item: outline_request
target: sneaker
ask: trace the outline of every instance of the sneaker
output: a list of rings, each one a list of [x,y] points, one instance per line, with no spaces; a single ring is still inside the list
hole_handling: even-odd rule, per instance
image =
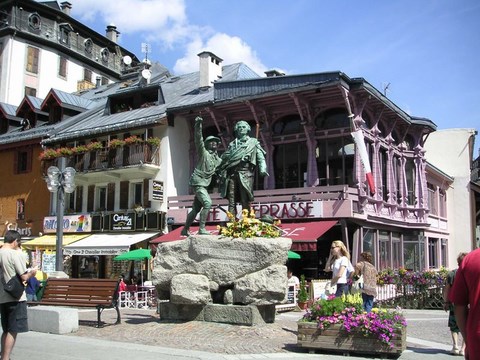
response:
[[[459,353],[460,356],[464,356],[465,355],[464,350],[460,350]]]
[[[460,353],[460,351],[456,348],[454,347],[450,352],[450,354],[455,355],[459,355]]]

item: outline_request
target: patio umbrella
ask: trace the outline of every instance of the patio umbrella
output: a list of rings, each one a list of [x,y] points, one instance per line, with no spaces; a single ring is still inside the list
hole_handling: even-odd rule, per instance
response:
[[[132,250],[128,252],[121,254],[117,256],[112,260],[116,261],[126,260],[135,261],[139,261],[147,259],[151,259],[151,254],[150,249],[135,249],[137,250]],[[141,275],[141,282],[143,286],[143,270],[140,271]]]
[[[302,257],[299,254],[290,250],[288,252],[288,259],[299,259]]]
[[[124,260],[134,260],[132,261],[138,260],[151,259],[151,254],[150,249],[137,249],[122,254],[115,257],[114,260],[119,260],[117,261]]]

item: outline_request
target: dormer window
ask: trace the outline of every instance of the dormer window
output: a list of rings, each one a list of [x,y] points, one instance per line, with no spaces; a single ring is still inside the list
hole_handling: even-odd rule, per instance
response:
[[[111,95],[107,104],[105,115],[113,114],[132,110],[142,108],[159,105],[158,104],[164,102],[160,92],[160,87],[157,85],[137,89],[127,92]]]
[[[61,23],[63,24],[59,24],[59,37],[58,41],[62,44],[66,46],[70,46],[70,34],[73,30],[73,29],[70,24],[66,23]]]
[[[92,53],[93,49],[93,41],[91,39],[87,39],[85,40],[84,41],[84,45],[85,53],[90,54]]]
[[[101,51],[101,58],[104,63],[107,63],[109,58],[109,52],[107,48],[103,48]]]
[[[34,30],[35,31],[40,30],[41,24],[41,18],[38,13],[32,13],[28,18],[28,22],[30,29]]]

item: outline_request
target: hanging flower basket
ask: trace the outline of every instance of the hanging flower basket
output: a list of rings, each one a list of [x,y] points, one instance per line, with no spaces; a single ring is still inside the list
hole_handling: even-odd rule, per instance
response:
[[[365,313],[362,309],[362,299],[360,294],[337,297],[322,298],[314,302],[301,320],[297,323],[298,327],[297,345],[307,348],[322,350],[380,355],[400,355],[406,348],[406,321],[399,308],[395,309],[373,309],[371,313]]]

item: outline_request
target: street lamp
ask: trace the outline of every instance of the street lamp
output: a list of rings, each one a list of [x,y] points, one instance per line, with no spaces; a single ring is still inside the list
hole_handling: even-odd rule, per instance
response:
[[[47,177],[46,181],[48,190],[53,193],[57,193],[56,216],[57,214],[56,235],[56,261],[55,270],[58,272],[63,272],[64,268],[63,267],[63,220],[65,204],[64,201],[64,193],[73,193],[75,189],[74,177],[76,172],[74,168],[70,167],[65,167],[65,157],[58,158],[58,166],[50,166],[47,171]]]

